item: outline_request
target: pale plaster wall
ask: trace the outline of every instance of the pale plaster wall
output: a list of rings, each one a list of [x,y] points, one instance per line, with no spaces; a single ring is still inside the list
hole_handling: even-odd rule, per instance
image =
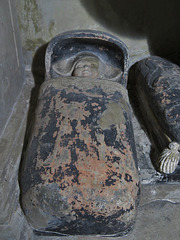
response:
[[[170,1],[168,0],[138,0],[134,1],[130,0],[48,0],[16,0],[17,5],[18,17],[20,26],[23,49],[26,64],[31,64],[32,58],[39,47],[51,40],[52,37],[64,31],[76,29],[91,29],[100,30],[114,34],[122,40],[128,46],[130,54],[130,65],[136,61],[147,56],[149,53],[164,56],[177,52],[180,48],[180,34],[179,30],[180,20],[179,16],[180,2],[179,0]]]
[[[90,1],[82,0],[16,0],[17,4],[18,17],[19,21],[22,41],[24,55],[26,64],[31,64],[32,58],[39,47],[51,40],[54,36],[62,32],[75,29],[91,29],[104,31],[115,35],[121,39],[128,46],[130,53],[130,58],[131,62],[134,62],[149,54],[149,51],[147,41],[145,36],[135,38],[121,32],[121,25],[118,31],[113,27],[118,24],[119,18],[117,14],[114,10],[110,3],[106,0],[100,1],[99,0],[95,1],[89,0]],[[107,22],[103,20],[99,14],[100,11],[103,15],[108,17]]]

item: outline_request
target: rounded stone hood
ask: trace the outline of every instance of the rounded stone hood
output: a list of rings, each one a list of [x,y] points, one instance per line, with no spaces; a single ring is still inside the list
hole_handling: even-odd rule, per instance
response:
[[[45,60],[46,68],[46,79],[48,79],[66,76],[72,76],[74,66],[79,59],[85,56],[93,56],[99,59],[99,65],[100,79],[105,79],[110,80],[117,81],[121,83],[126,83],[127,78],[128,64],[128,50],[125,44],[117,38],[107,33],[102,32],[98,31],[88,30],[75,30],[59,34],[52,39],[47,47]]]

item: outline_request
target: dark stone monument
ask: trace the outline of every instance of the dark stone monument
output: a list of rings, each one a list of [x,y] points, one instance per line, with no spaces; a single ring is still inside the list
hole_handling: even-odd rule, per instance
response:
[[[21,205],[25,215],[33,227],[37,232],[77,235],[90,235],[121,236],[127,234],[132,228],[135,220],[139,195],[139,181],[133,132],[126,86],[127,82],[128,58],[128,51],[123,42],[111,35],[102,32],[86,30],[87,31],[72,31],[61,34],[52,39],[48,46],[46,53],[46,81],[42,84],[39,95],[35,121],[20,171]]]
[[[180,157],[180,130],[179,132],[180,126],[180,67],[172,62],[157,56],[151,56],[138,62],[130,69],[129,80],[133,89],[130,90],[136,94],[136,102],[138,106],[138,114],[143,121],[143,123],[152,143],[152,158],[154,165],[159,172],[165,174],[165,179],[172,179],[180,181],[180,170],[178,165]]]

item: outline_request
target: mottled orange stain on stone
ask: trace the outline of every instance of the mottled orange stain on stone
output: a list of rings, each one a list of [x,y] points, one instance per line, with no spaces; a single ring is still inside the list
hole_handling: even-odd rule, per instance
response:
[[[127,109],[127,105],[123,106],[121,101],[122,93],[118,90],[119,84],[115,84],[115,88],[111,87],[111,83],[107,82],[108,87],[104,88],[102,83],[99,80],[98,85],[92,84],[91,88],[85,87],[72,82],[69,83],[70,87],[57,89],[57,80],[55,85],[46,83],[46,90],[41,95],[36,120],[34,134],[32,138],[32,145],[36,138],[38,138],[38,144],[35,148],[36,156],[34,164],[34,172],[31,171],[30,176],[33,179],[38,179],[38,181],[32,180],[36,190],[37,200],[41,204],[42,211],[54,215],[56,211],[58,218],[60,213],[72,226],[75,219],[82,223],[91,217],[96,225],[101,223],[110,228],[112,221],[116,221],[115,225],[123,226],[122,231],[130,227],[135,218],[139,187],[139,180],[135,160],[136,155],[133,148],[133,134]],[[105,128],[99,125],[101,117],[108,107],[108,103],[116,103],[112,106],[123,110],[118,110],[122,115],[121,119],[126,119],[126,122],[112,122]],[[40,194],[42,189],[52,189],[54,185],[58,196],[61,200],[58,207],[52,210],[47,206],[45,202],[52,202],[51,196]],[[59,231],[64,232],[70,228],[61,226]],[[61,208],[62,201],[66,205],[66,209]],[[118,226],[116,232],[121,231]],[[28,207],[31,208],[31,202]]]

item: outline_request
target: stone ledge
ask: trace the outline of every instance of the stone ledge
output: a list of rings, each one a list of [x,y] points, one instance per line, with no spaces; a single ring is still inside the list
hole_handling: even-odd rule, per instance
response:
[[[1,183],[0,190],[1,194],[0,209],[1,213],[0,220],[0,233],[1,231],[0,239],[7,240],[16,239],[30,239],[30,233],[32,236],[32,230],[29,226],[20,207],[19,202],[19,193],[18,176],[18,172],[21,155],[22,150],[28,112],[30,95],[32,84],[28,81],[26,81],[16,103],[15,103],[11,117],[2,136],[0,140],[0,150],[1,154],[0,161],[1,168],[0,173],[0,179]],[[22,238],[22,233],[24,236]]]

